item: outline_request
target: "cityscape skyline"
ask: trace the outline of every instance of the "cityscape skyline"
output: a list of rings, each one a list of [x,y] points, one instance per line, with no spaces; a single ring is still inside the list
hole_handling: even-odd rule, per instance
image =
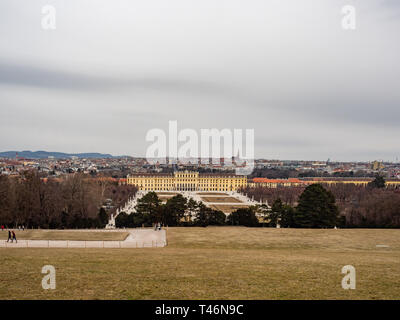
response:
[[[126,157],[142,159],[146,159],[146,156],[142,155],[117,154],[105,153],[96,151],[82,152],[46,151],[48,150],[28,150],[23,149],[19,150],[0,150],[0,158],[12,158],[41,159],[47,159],[48,157],[58,159],[65,159],[73,157],[84,158],[124,158]],[[255,157],[254,160],[299,161],[311,162],[313,161],[317,162],[319,161],[332,162],[367,163],[377,161],[389,163],[400,163],[398,156],[393,160],[380,158],[365,160],[337,160],[333,158],[323,159],[305,159],[297,158],[293,159],[273,158]],[[180,159],[194,159],[192,156]],[[213,158],[214,159],[225,159],[223,157]],[[206,158],[198,157],[195,159],[208,159]],[[167,156],[165,159],[172,159],[173,158]],[[162,157],[154,159],[163,159]],[[175,159],[179,161],[180,157]],[[212,159],[212,157],[208,158]]]

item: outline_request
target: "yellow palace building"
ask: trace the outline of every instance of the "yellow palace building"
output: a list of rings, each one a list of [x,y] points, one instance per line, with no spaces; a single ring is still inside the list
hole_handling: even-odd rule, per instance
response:
[[[247,177],[239,175],[222,173],[215,174],[205,173],[204,174],[193,171],[178,171],[171,174],[164,174],[142,173],[128,175],[126,182],[129,185],[136,185],[140,190],[151,191],[234,191],[247,186]]]
[[[241,188],[250,187],[260,187],[275,188],[279,186],[291,187],[293,186],[308,185],[314,183],[318,183],[330,185],[337,184],[353,184],[362,186],[366,186],[374,179],[370,178],[316,178],[294,179],[277,179],[255,178],[248,181],[247,176],[223,173],[201,173],[193,171],[177,171],[173,173],[140,173],[128,175],[124,183],[137,186],[139,190],[152,191],[236,191]],[[400,187],[400,180],[388,180],[386,183],[387,187]]]

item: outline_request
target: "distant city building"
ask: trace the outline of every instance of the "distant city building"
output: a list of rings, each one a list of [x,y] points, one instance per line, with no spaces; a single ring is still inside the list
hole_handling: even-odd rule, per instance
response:
[[[248,183],[249,187],[258,187],[275,188],[283,186],[284,187],[300,186],[306,184],[306,182],[301,180],[297,178],[281,179],[256,178],[253,178],[251,182]]]
[[[375,171],[379,170],[384,169],[384,166],[382,161],[373,161],[372,164],[372,169]]]

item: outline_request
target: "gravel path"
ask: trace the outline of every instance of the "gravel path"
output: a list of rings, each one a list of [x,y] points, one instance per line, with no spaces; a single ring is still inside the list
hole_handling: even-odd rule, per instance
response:
[[[156,231],[152,229],[122,229],[125,231],[130,233],[124,241],[84,241],[62,240],[20,240],[16,243],[14,242],[0,241],[0,248],[74,248],[140,248],[161,247],[165,247],[167,243],[166,238],[166,230]]]

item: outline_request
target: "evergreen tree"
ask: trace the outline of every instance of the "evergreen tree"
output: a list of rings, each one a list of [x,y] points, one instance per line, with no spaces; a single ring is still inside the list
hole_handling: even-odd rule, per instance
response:
[[[103,207],[101,207],[98,214],[99,226],[103,228],[107,225],[108,221],[108,216],[105,209]]]
[[[120,212],[122,213],[119,213],[115,220],[115,225],[117,228],[130,227],[131,227],[130,220],[130,215],[129,215],[124,212]]]
[[[209,210],[208,225],[224,225],[226,222],[226,215],[222,211],[216,210],[211,210],[210,212]]]
[[[377,175],[374,180],[369,183],[368,186],[372,188],[385,188],[386,184],[385,180],[382,176],[378,175]]]
[[[160,222],[163,208],[161,204],[161,200],[160,200],[155,192],[150,192],[138,200],[138,202],[135,208],[136,211],[135,216],[141,216],[144,224],[150,225],[156,222]]]
[[[276,226],[279,222],[282,216],[284,210],[284,206],[281,199],[279,198],[274,201],[274,202],[269,213],[266,218],[269,222],[269,225],[273,227],[277,227]]]
[[[290,205],[283,203],[281,199],[279,197],[278,199],[274,201],[273,205],[272,205],[269,217],[270,223],[271,226],[275,226],[279,223],[280,227],[291,227],[295,226],[294,219],[294,210]]]
[[[259,226],[259,222],[258,219],[255,214],[255,209],[254,207],[251,207],[247,208],[242,208],[238,209],[230,214],[228,217],[228,224],[235,225],[240,225],[250,227],[254,227]]]
[[[301,227],[315,228],[334,227],[338,222],[338,209],[335,203],[335,199],[332,193],[324,189],[322,185],[318,184],[309,185],[300,196],[298,205],[295,212],[294,221],[296,226]]]
[[[224,225],[226,222],[226,215],[221,211],[217,210],[213,210],[210,208],[206,206],[201,202],[200,201],[197,208],[197,212],[194,220],[195,224],[200,226],[205,227],[209,225]]]
[[[207,207],[201,202],[198,207],[197,213],[195,219],[195,224],[200,226],[205,227],[209,224],[208,223],[209,212],[211,209]]]
[[[285,204],[284,203],[282,214],[281,212],[280,223],[281,227],[285,228],[290,227],[295,227],[294,214],[295,211],[294,208],[289,205]]]
[[[187,199],[180,194],[177,195],[169,199],[165,205],[163,212],[163,216],[162,220],[164,224],[171,226],[175,226],[179,224],[183,218],[187,209]]]

